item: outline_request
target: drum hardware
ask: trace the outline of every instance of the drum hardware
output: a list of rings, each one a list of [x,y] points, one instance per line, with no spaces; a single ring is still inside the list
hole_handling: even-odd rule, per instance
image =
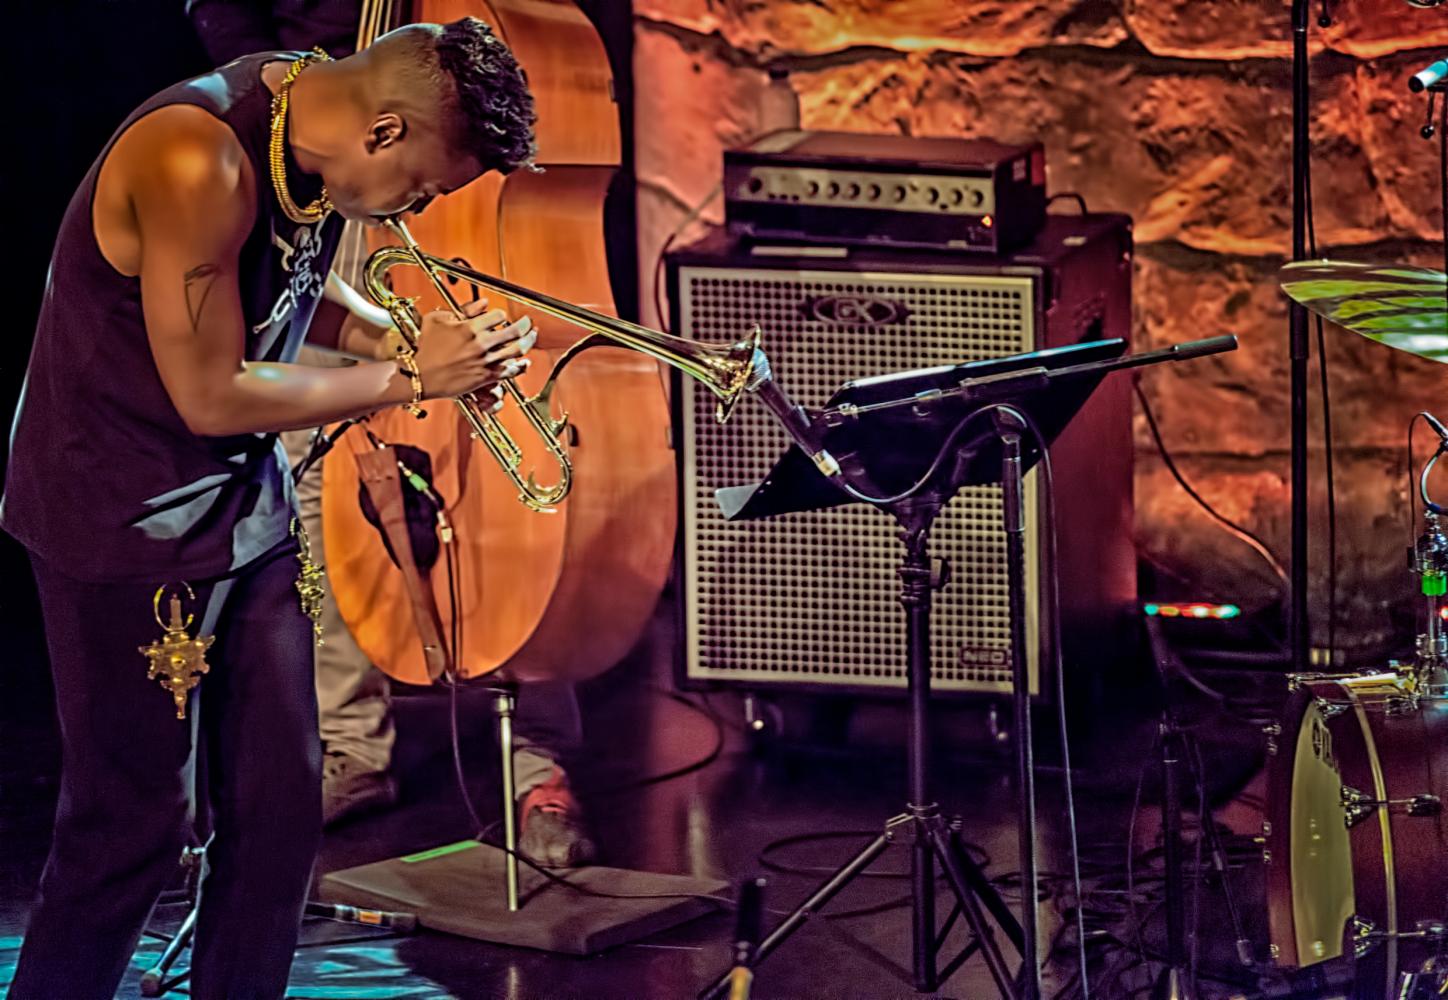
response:
[[[1444,727],[1448,727],[1448,703],[1423,691],[1425,671],[1415,662],[1377,673],[1294,678],[1283,719],[1264,728],[1269,744],[1268,816],[1262,828],[1273,963],[1295,975],[1344,963],[1356,969],[1357,997],[1401,1000],[1437,975],[1436,968],[1420,969],[1447,934],[1441,916],[1448,890],[1442,858],[1448,854],[1442,801],[1448,791],[1441,763]]]
[[[1448,965],[1443,954],[1448,938],[1448,925],[1441,921],[1420,921],[1416,932],[1401,936],[1417,937],[1438,941],[1438,954],[1425,959],[1417,972],[1405,972],[1401,974],[1394,1000],[1435,1000],[1448,994]]]
[[[1435,941],[1441,944],[1448,944],[1448,923],[1441,919],[1417,920],[1414,931],[1378,932],[1369,921],[1354,921],[1354,938],[1365,939],[1369,948],[1388,940],[1398,940]]]
[[[1182,836],[1182,767],[1186,746],[1186,737],[1169,702],[1164,708],[1159,728],[1159,739],[1161,744],[1163,848],[1165,887],[1167,961],[1151,993],[1152,1000],[1196,1000],[1195,982],[1189,971],[1185,911],[1184,862]],[[1204,837],[1208,820],[1205,815],[1200,820]]]
[[[1420,706],[1420,698],[1418,693],[1415,689],[1413,692],[1398,696],[1391,696],[1385,699],[1382,703],[1385,715],[1390,718],[1402,718],[1410,715],[1418,711]],[[1407,675],[1407,671],[1404,667],[1404,674]]]
[[[1429,959],[1424,964],[1424,968],[1416,973],[1403,973],[1401,979],[1395,1000],[1437,1000],[1448,993],[1448,969],[1440,968],[1442,964],[1435,959]]]
[[[1279,723],[1273,722],[1262,726],[1261,730],[1266,739],[1266,753],[1270,756],[1277,756],[1278,750],[1277,737],[1281,736],[1282,728]],[[1264,823],[1264,827],[1270,830],[1270,823]]]
[[[1411,567],[1419,582],[1419,590],[1423,604],[1423,626],[1415,641],[1417,688],[1424,694],[1441,697],[1448,694],[1448,631],[1443,618],[1445,593],[1448,593],[1448,537],[1444,534],[1440,521],[1443,509],[1433,501],[1428,491],[1428,479],[1436,463],[1448,448],[1447,438],[1424,465],[1419,478],[1419,493],[1424,509],[1424,526],[1410,553]],[[1443,426],[1430,414],[1424,413],[1435,430]]]
[[[1373,922],[1364,918],[1358,914],[1354,914],[1349,922],[1348,929],[1348,936],[1353,945],[1353,952],[1356,959],[1364,958],[1380,943],[1379,934]]]
[[[1186,889],[1184,873],[1185,861],[1182,837],[1183,801],[1183,765],[1190,737],[1171,698],[1170,674],[1182,666],[1167,638],[1159,618],[1149,613],[1143,620],[1158,680],[1162,702],[1158,733],[1161,751],[1162,794],[1161,798],[1163,859],[1165,886],[1166,962],[1153,985],[1151,1000],[1196,1000],[1199,994],[1189,957],[1185,911]],[[1194,748],[1197,768],[1188,767],[1188,776],[1193,780],[1202,810],[1198,820],[1199,836],[1211,858],[1211,869],[1217,873],[1237,942],[1238,956],[1245,968],[1255,965],[1252,947],[1242,925],[1229,877],[1225,851],[1207,797],[1202,794],[1203,773],[1199,748]],[[1203,870],[1197,870],[1193,877],[1203,878]]]
[[[1427,793],[1420,794],[1404,799],[1382,800],[1375,799],[1354,788],[1344,785],[1341,790],[1341,803],[1344,809],[1346,825],[1350,830],[1374,814],[1378,809],[1383,808],[1413,817],[1436,817],[1442,814],[1442,802],[1438,796]]]

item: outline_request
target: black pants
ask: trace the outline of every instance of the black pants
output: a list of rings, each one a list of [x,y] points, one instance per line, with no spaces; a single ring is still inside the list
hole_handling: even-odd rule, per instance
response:
[[[151,607],[157,584],[97,584],[71,580],[60,568],[33,558],[52,665],[63,746],[61,786],[53,842],[9,996],[18,1000],[112,998],[157,897],[175,874],[196,813],[192,779],[202,752],[211,835],[192,957],[192,995],[202,1000],[279,997],[284,993],[320,833],[320,763],[311,628],[298,603],[296,549],[288,544],[230,578],[194,585],[198,626],[217,637],[207,656],[211,668],[192,695],[186,721],[177,720],[172,696],[146,675],[148,661],[138,648],[161,638]]]

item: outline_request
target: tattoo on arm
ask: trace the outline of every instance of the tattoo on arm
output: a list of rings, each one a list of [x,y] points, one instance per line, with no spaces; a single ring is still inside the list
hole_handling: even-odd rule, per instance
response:
[[[186,301],[193,332],[199,332],[200,321],[205,304],[220,268],[214,264],[206,263],[190,269],[184,276]]]

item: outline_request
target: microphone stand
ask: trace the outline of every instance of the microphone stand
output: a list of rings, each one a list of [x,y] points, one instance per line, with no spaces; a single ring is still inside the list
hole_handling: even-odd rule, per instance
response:
[[[1309,344],[1308,309],[1295,301],[1289,301],[1290,428],[1291,484],[1291,548],[1290,643],[1294,673],[1307,673],[1310,669],[1310,623],[1308,613],[1308,491],[1307,408]],[[1309,79],[1308,22],[1310,0],[1293,0],[1292,15],[1293,56],[1293,182],[1292,203],[1293,235],[1292,252],[1294,261],[1307,258],[1307,192],[1310,186]]]

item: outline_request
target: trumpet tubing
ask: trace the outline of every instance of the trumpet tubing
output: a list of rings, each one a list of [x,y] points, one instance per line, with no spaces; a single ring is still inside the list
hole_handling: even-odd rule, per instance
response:
[[[760,330],[733,345],[715,345],[667,334],[563,301],[422,251],[399,220],[388,220],[387,226],[403,243],[373,252],[364,269],[365,291],[390,314],[412,351],[419,347],[422,319],[413,301],[394,294],[387,284],[387,273],[394,267],[405,265],[420,267],[457,317],[465,314],[443,279],[449,277],[585,329],[589,333],[562,353],[539,391],[531,397],[511,378],[501,380],[505,398],[519,407],[528,425],[543,443],[557,468],[549,484],[540,485],[535,471],[522,472],[522,451],[492,409],[471,393],[453,399],[476,439],[483,443],[519,491],[520,502],[539,512],[550,511],[565,499],[572,486],[572,467],[561,435],[568,423],[565,415],[554,418],[550,398],[557,379],[570,360],[584,350],[607,343],[639,351],[700,381],[718,397],[716,419],[726,421],[738,399],[754,384],[757,366],[765,362],[759,348]]]

